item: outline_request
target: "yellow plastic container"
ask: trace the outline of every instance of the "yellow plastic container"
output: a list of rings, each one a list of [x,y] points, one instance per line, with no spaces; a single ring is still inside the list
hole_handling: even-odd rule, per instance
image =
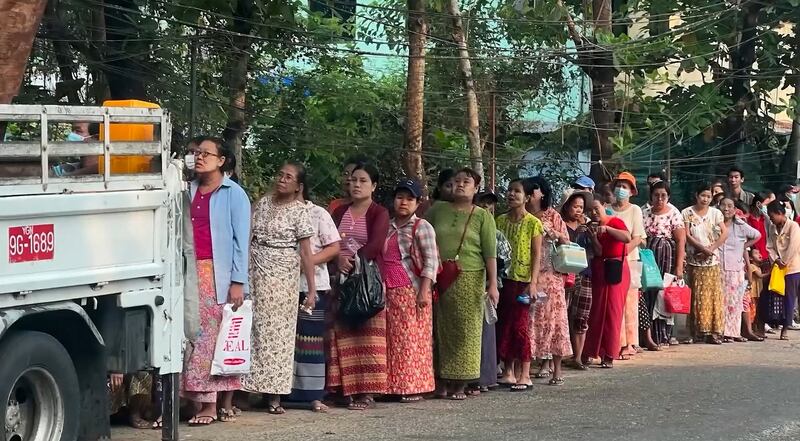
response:
[[[111,142],[142,141],[155,141],[154,124],[142,124],[112,123],[109,130],[109,134]],[[111,156],[111,174],[125,174],[148,173],[152,171],[151,163],[154,157],[150,156]],[[110,100],[104,102],[102,106],[111,107],[156,108],[160,108],[158,104],[136,100]],[[99,174],[104,174],[104,159],[100,155],[98,166]],[[104,128],[102,123],[100,129],[99,140],[104,141]]]

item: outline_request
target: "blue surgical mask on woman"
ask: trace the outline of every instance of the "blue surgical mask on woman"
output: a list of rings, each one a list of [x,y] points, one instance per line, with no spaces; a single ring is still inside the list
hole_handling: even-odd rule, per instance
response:
[[[74,132],[70,132],[67,136],[67,141],[72,142],[82,142],[84,141],[84,137]]]
[[[606,206],[605,211],[606,215],[611,216],[614,214],[613,210],[611,208],[607,207]]]
[[[763,205],[760,207],[760,211],[763,216],[767,216],[768,214],[767,207]]]
[[[616,187],[614,193],[617,200],[626,200],[630,198],[631,194],[631,192],[625,188],[621,187]]]

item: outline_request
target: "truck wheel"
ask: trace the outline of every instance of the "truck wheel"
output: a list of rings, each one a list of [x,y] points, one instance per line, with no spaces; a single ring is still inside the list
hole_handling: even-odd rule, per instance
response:
[[[56,339],[45,333],[30,331],[15,332],[11,331],[0,343],[0,416],[4,416],[4,428],[0,433],[0,441],[74,441],[77,437],[80,414],[80,395],[77,375],[69,354]]]

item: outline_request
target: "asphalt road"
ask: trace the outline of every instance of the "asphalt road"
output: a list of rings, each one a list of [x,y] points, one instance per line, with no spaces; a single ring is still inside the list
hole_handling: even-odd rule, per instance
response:
[[[187,440],[282,440],[473,440],[477,441],[522,440],[663,440],[790,441],[800,437],[800,332],[791,332],[792,341],[769,340],[763,343],[739,343],[716,346],[702,344],[686,345],[656,353],[644,353],[629,361],[618,361],[611,370],[593,368],[585,372],[566,370],[566,384],[559,387],[537,384],[527,393],[496,391],[462,402],[431,400],[413,404],[379,403],[372,409],[362,412],[334,409],[325,415],[290,409],[286,415],[276,416],[260,412],[248,412],[235,423],[218,423],[202,429],[181,425],[181,438]],[[119,441],[159,440],[160,432],[114,427],[112,437]]]

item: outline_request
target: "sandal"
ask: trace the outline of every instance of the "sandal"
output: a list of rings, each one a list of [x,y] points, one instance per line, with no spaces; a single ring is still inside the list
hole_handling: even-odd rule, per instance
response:
[[[422,401],[422,397],[418,395],[414,395],[410,396],[402,396],[399,401],[401,403],[414,403]]]
[[[348,405],[347,409],[350,410],[356,410],[361,411],[365,410],[369,407],[369,403],[366,401],[353,401]]]
[[[743,343],[748,341],[748,339],[743,337],[737,337],[733,338],[733,341],[739,343]]]
[[[632,357],[628,354],[624,353],[620,353],[618,359],[618,360],[625,361],[632,359],[630,358]]]
[[[215,416],[201,415],[197,415],[193,417],[188,421],[189,426],[207,426],[212,424],[217,421],[217,417]]]
[[[600,363],[600,367],[604,369],[609,369],[613,368],[613,361],[603,361]]]
[[[267,409],[267,413],[274,415],[281,415],[286,413],[285,409],[280,405],[274,406],[276,405],[269,405]]]
[[[564,378],[558,377],[550,379],[548,383],[548,384],[552,386],[560,386],[564,384],[565,382]]]
[[[552,371],[548,369],[548,370],[537,372],[539,373],[534,374],[534,378],[541,379],[547,378],[551,376],[552,375]]]
[[[233,410],[228,410],[224,408],[220,408],[219,410],[218,408],[218,420],[221,422],[235,422],[236,420],[236,416]]]
[[[510,391],[513,392],[523,392],[528,391],[528,390],[530,386],[526,384],[516,384],[512,386],[511,385]]]
[[[467,399],[467,395],[463,392],[459,392],[457,393],[449,394],[448,399],[456,401],[462,401]]]
[[[464,393],[469,397],[476,397],[480,395],[481,393],[480,389],[470,388],[466,389],[465,389]]]
[[[163,421],[161,417],[159,417],[153,422],[151,428],[154,430],[161,430],[163,427]]]

